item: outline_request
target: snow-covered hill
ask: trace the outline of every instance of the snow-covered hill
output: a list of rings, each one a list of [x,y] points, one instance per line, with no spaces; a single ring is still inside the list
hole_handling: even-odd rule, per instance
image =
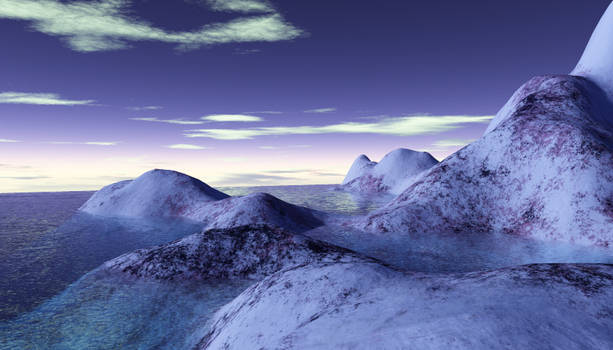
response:
[[[613,108],[600,88],[585,78],[569,76],[540,76],[532,79],[519,89],[494,120],[483,137],[452,155],[428,171],[415,183],[389,204],[371,214],[357,225],[370,230],[416,233],[479,232],[495,231],[524,236],[606,246],[613,244],[613,131],[605,121],[613,118]]]
[[[229,196],[212,188],[200,180],[175,171],[156,169],[147,172],[135,179],[119,182],[105,187],[95,193],[79,210],[92,214],[106,216],[135,217],[182,217],[191,218],[197,209],[208,202],[215,201],[229,197]]]
[[[379,163],[371,161],[366,155],[361,155],[354,161],[341,185],[345,189],[353,191],[366,192],[388,192],[396,194],[400,193],[414,182],[419,174],[435,165],[439,162],[427,152],[417,152],[412,150],[400,148],[388,153],[384,157]]]
[[[611,101],[613,101],[613,2],[608,8],[600,20],[581,58],[576,67],[570,74],[574,75],[586,77],[594,82],[605,91]]]
[[[215,314],[211,331],[203,337],[199,345],[201,349],[484,349],[613,349],[613,265],[529,265],[492,271],[453,275],[428,275],[396,272],[373,263],[346,263],[314,264],[277,273],[252,286]]]
[[[368,261],[354,253],[304,236],[268,226],[243,226],[226,229],[214,229],[191,235],[180,240],[149,249],[141,249],[121,256],[105,263],[104,268],[110,271],[120,271],[141,278],[151,278],[167,280],[180,279],[195,279],[262,278],[282,269],[300,265],[304,266],[312,263],[351,262]]]

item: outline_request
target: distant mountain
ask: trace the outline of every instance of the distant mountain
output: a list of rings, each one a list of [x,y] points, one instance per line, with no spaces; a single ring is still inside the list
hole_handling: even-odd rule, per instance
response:
[[[197,179],[175,171],[157,169],[145,173],[134,180],[123,181],[104,187],[93,195],[79,210],[94,215],[118,217],[144,218],[157,217],[180,218],[201,222],[207,228],[228,228],[246,225],[267,225],[299,232],[323,225],[324,213],[287,203],[269,194],[263,193],[255,193],[240,197],[231,197],[214,189]]]
[[[388,153],[384,157],[379,163],[371,161],[366,155],[360,155],[353,163],[341,185],[345,189],[360,192],[388,192],[396,194],[400,193],[415,181],[419,174],[437,164],[439,162],[427,152],[417,152],[412,150],[400,148]]]
[[[147,172],[135,179],[120,182],[104,187],[93,195],[79,210],[95,215],[129,217],[181,217],[192,218],[199,207],[209,202],[220,200],[230,196],[214,189],[198,179],[175,171],[156,169]]]

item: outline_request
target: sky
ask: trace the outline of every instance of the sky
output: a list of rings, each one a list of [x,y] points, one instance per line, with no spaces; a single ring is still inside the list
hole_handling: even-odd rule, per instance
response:
[[[49,0],[0,0],[0,192],[95,190],[107,184],[134,177],[153,168],[173,169],[192,175],[213,186],[242,186],[340,183],[354,159],[362,153],[377,161],[390,151],[400,147],[429,152],[441,160],[483,134],[490,119],[520,85],[533,76],[544,74],[566,74],[573,69],[609,0],[526,0],[504,1],[478,0],[382,1],[146,0],[69,1]]]

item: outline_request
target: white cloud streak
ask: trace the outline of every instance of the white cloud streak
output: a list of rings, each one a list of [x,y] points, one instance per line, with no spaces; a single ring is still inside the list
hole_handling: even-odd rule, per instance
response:
[[[329,113],[334,112],[338,109],[331,107],[327,108],[319,108],[315,109],[305,110],[304,113]]]
[[[135,111],[141,111],[158,110],[164,108],[160,106],[137,106],[135,107],[127,107],[127,109]]]
[[[263,120],[262,118],[257,116],[243,115],[221,114],[211,115],[201,117],[202,120],[217,122],[258,122]]]
[[[60,145],[80,145],[101,146],[106,146],[104,147],[111,146],[115,146],[120,143],[118,142],[107,142],[91,141],[83,142],[63,141],[52,141],[48,142],[45,142],[49,144]]]
[[[61,98],[58,94],[50,93],[36,93],[14,92],[9,91],[0,93],[0,103],[5,104],[19,104],[42,105],[59,105],[64,106],[87,105],[91,105],[95,100],[70,100]],[[0,1],[0,7],[1,5],[1,0]]]
[[[17,143],[21,142],[21,141],[9,139],[4,139],[0,138],[0,143]]]
[[[428,134],[434,134],[456,129],[467,123],[487,123],[494,117],[490,116],[407,116],[405,117],[387,118],[372,123],[349,122],[320,126],[285,126],[233,129],[199,129],[187,131],[184,135],[189,138],[209,138],[221,140],[238,140],[251,139],[261,136],[328,134],[336,133],[355,134],[377,134],[401,136],[406,136]]]
[[[131,0],[81,1],[63,2],[56,0],[0,0],[0,18],[29,21],[33,30],[64,39],[72,50],[83,52],[89,52],[122,49],[129,47],[129,43],[143,41],[156,41],[177,44],[179,49],[185,50],[198,48],[204,45],[247,42],[273,42],[293,39],[303,35],[303,31],[286,22],[279,13],[268,11],[255,11],[258,6],[263,9],[268,5],[258,1],[215,1],[219,10],[224,9],[242,12],[268,12],[264,15],[239,18],[221,23],[206,24],[196,31],[170,32],[154,26],[146,21],[126,15],[126,10]]]
[[[129,118],[130,120],[139,121],[154,122],[171,124],[186,125],[197,125],[204,124],[204,122],[202,121],[187,120],[181,119],[159,119],[155,117],[136,117],[134,118]]]
[[[165,147],[172,149],[187,150],[200,150],[209,149],[208,147],[198,146],[199,145],[185,144],[172,144],[174,145],[169,145]]]
[[[249,13],[265,13],[274,12],[274,8],[267,1],[253,0],[205,0],[213,10],[220,11],[236,12]]]
[[[444,148],[457,147],[462,147],[476,140],[474,139],[447,139],[443,140],[439,140],[433,143],[433,146]]]

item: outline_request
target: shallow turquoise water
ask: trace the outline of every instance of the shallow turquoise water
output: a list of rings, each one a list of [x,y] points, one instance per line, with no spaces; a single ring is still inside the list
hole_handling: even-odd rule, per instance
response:
[[[126,252],[171,241],[200,230],[200,225],[193,222],[115,219],[95,217],[74,212],[92,193],[75,192],[16,195],[0,195],[0,349],[189,349],[207,332],[206,324],[215,311],[239,294],[254,281],[172,282],[134,280],[94,269],[103,262]],[[613,251],[560,243],[542,242],[494,233],[469,235],[408,235],[402,232],[379,234],[361,232],[338,226],[325,226],[305,234],[360,252],[402,269],[439,273],[472,271],[532,263],[561,262],[586,262],[613,263]],[[220,189],[231,195],[242,195],[254,192],[268,192],[286,201],[320,210],[343,217],[365,214],[391,200],[391,196],[356,195],[336,190],[335,186],[302,186],[227,188]]]

